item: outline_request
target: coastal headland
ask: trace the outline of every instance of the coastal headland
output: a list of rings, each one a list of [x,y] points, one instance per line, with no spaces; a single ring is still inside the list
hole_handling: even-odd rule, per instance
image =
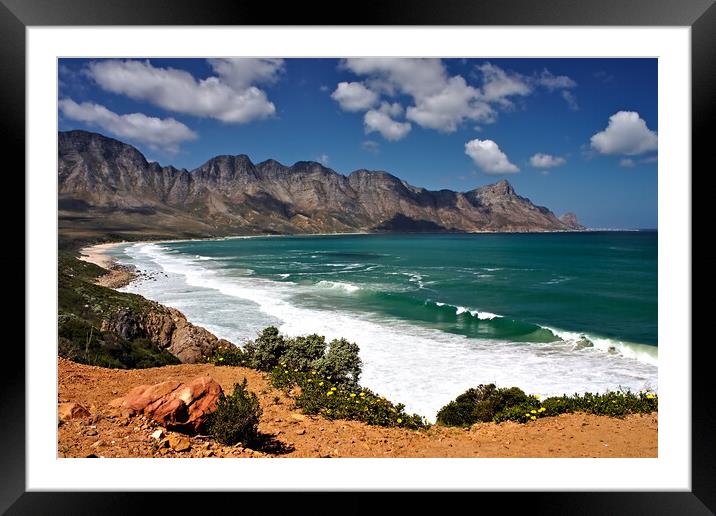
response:
[[[272,386],[267,374],[247,367],[219,366],[201,362],[195,354],[185,364],[188,355],[177,354],[175,362],[157,367],[135,368],[110,368],[84,364],[58,357],[58,403],[75,404],[83,409],[78,417],[60,421],[58,431],[58,457],[357,457],[656,457],[658,453],[658,413],[628,415],[623,418],[581,413],[564,414],[528,422],[478,423],[466,428],[451,428],[440,425],[418,430],[372,426],[359,421],[329,420],[322,417],[304,414],[297,408],[290,393]],[[240,445],[224,445],[205,435],[187,436],[163,429],[158,423],[140,416],[128,419],[109,404],[138,385],[155,384],[168,380],[187,382],[198,377],[211,377],[228,393],[234,384],[247,378],[249,390],[257,395],[263,410],[258,428],[264,444],[251,448]],[[118,266],[107,252],[114,244],[88,246],[79,251],[81,261],[102,268],[85,275],[83,280],[113,292],[133,279],[138,272]],[[151,302],[155,310],[172,310],[174,323],[180,329],[190,325],[191,331],[181,330],[184,350],[196,337],[202,341],[201,349],[208,354],[219,340],[204,329],[191,325],[180,312]],[[110,330],[123,328],[104,324]],[[156,438],[159,429],[163,440]],[[181,446],[166,444],[179,442]]]

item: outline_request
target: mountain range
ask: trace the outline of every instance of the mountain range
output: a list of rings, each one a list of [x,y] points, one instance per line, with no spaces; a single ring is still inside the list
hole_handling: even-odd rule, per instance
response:
[[[61,235],[89,238],[207,237],[246,234],[294,234],[360,232],[390,232],[567,231],[584,229],[571,212],[558,217],[548,209],[518,195],[508,181],[503,180],[465,192],[446,190],[433,191],[413,186],[384,171],[359,170],[343,175],[316,162],[301,161],[289,166],[270,160],[255,164],[245,154],[216,156],[192,171],[150,162],[133,146],[94,132],[75,130],[59,133],[58,158],[59,227]]]

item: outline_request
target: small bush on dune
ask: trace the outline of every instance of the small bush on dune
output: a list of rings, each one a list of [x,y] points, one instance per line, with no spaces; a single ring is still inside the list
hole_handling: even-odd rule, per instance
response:
[[[287,348],[281,360],[286,363],[289,368],[295,368],[304,371],[315,368],[315,362],[322,358],[326,349],[326,344],[325,337],[315,334],[305,336],[301,336],[291,339],[287,343]]]
[[[280,359],[286,352],[288,348],[286,340],[279,333],[278,328],[271,326],[264,329],[259,335],[256,341],[247,343],[244,350],[250,362],[251,366],[262,371],[269,371],[278,365]]]
[[[540,404],[535,397],[529,396],[517,387],[505,388],[498,388],[493,384],[483,385],[470,389],[442,408],[437,414],[437,422],[446,426],[470,426],[476,423],[494,421],[496,416],[502,412],[513,407],[523,406],[532,407]]]
[[[262,371],[270,371],[281,363],[292,369],[305,372],[311,370],[318,371],[321,375],[332,378],[343,383],[351,383],[357,385],[361,373],[362,363],[360,358],[358,345],[350,342],[345,339],[335,339],[326,345],[325,337],[315,334],[297,337],[292,339],[283,337],[275,327],[268,327],[262,331],[256,340],[245,345],[243,355],[244,364]]]
[[[447,426],[469,426],[477,422],[492,421],[496,422],[513,421],[524,423],[548,416],[554,416],[565,413],[579,412],[616,417],[620,417],[634,413],[650,413],[658,410],[658,396],[646,391],[635,394],[628,391],[611,391],[604,394],[586,393],[582,395],[551,397],[541,402],[537,396],[529,396],[516,387],[498,389],[493,383],[470,389],[443,407],[438,413],[437,423]]]
[[[542,405],[545,409],[544,415],[556,415],[569,412],[580,412],[617,417],[622,417],[628,414],[637,413],[649,413],[658,411],[658,395],[645,391],[634,393],[627,391],[611,391],[604,394],[597,394],[587,393],[579,395],[553,397],[545,399]]]
[[[321,375],[331,378],[338,382],[357,385],[362,369],[362,362],[359,356],[359,348],[357,344],[349,342],[345,339],[334,339],[330,344],[328,352],[322,357],[316,361],[315,367]]]
[[[307,414],[320,415],[329,419],[341,419],[362,421],[370,425],[416,429],[428,427],[426,421],[419,415],[406,413],[402,404],[395,404],[369,390],[353,383],[323,376],[317,371],[304,372],[289,368],[285,363],[271,371],[271,381],[274,386],[288,391],[297,385],[301,389],[295,399],[296,406]]]
[[[240,348],[236,346],[227,346],[216,349],[211,356],[207,358],[207,362],[220,366],[249,366],[251,361],[244,351]]]
[[[255,393],[248,391],[246,377],[241,384],[235,384],[233,393],[228,396],[222,393],[219,398],[215,411],[211,413],[205,425],[205,431],[221,443],[229,445],[241,443],[246,447],[257,441],[259,420],[262,413],[258,398]]]

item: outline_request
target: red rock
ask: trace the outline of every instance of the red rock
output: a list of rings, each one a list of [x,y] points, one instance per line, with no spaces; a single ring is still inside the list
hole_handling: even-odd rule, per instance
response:
[[[58,415],[59,419],[64,421],[72,419],[77,419],[87,417],[91,415],[88,409],[82,405],[78,403],[60,403],[58,406]]]
[[[199,377],[186,384],[176,381],[168,381],[153,385],[144,385],[134,388],[125,396],[111,401],[110,405],[118,408],[125,414],[129,416],[141,414],[160,423],[167,428],[194,433],[198,431],[205,422],[207,417],[215,408],[222,389],[220,385],[212,379],[207,377]]]

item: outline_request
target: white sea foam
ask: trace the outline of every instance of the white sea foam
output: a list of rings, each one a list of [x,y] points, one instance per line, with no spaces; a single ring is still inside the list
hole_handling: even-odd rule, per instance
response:
[[[315,284],[319,287],[324,288],[337,289],[345,291],[349,293],[353,293],[362,289],[355,285],[346,282],[330,281],[323,280]]]
[[[647,364],[658,366],[658,349],[657,347],[598,336],[592,334],[567,331],[546,326],[543,326],[565,342],[573,346],[573,348],[587,347],[591,344],[596,350],[607,353],[617,353],[627,358],[634,359]]]
[[[582,334],[569,334],[552,329],[562,340],[541,344],[520,343],[491,339],[470,338],[383,316],[309,308],[301,305],[301,296],[310,290],[315,293],[316,285],[301,285],[230,273],[214,261],[202,261],[171,253],[158,244],[139,244],[126,247],[127,257],[139,267],[165,272],[168,276],[155,282],[135,283],[125,288],[183,311],[191,321],[237,344],[255,336],[257,330],[274,323],[287,335],[323,334],[329,339],[345,337],[359,344],[364,365],[361,383],[395,401],[405,403],[407,410],[419,413],[433,419],[439,408],[465,390],[478,384],[492,382],[504,386],[516,385],[528,392],[544,396],[586,391],[599,392],[624,387],[635,391],[645,387],[656,390],[657,368],[636,352],[632,358],[620,348],[618,353],[603,352],[604,343],[594,337],[594,346],[575,349],[572,340]],[[500,317],[496,314],[455,307],[484,318]]]

